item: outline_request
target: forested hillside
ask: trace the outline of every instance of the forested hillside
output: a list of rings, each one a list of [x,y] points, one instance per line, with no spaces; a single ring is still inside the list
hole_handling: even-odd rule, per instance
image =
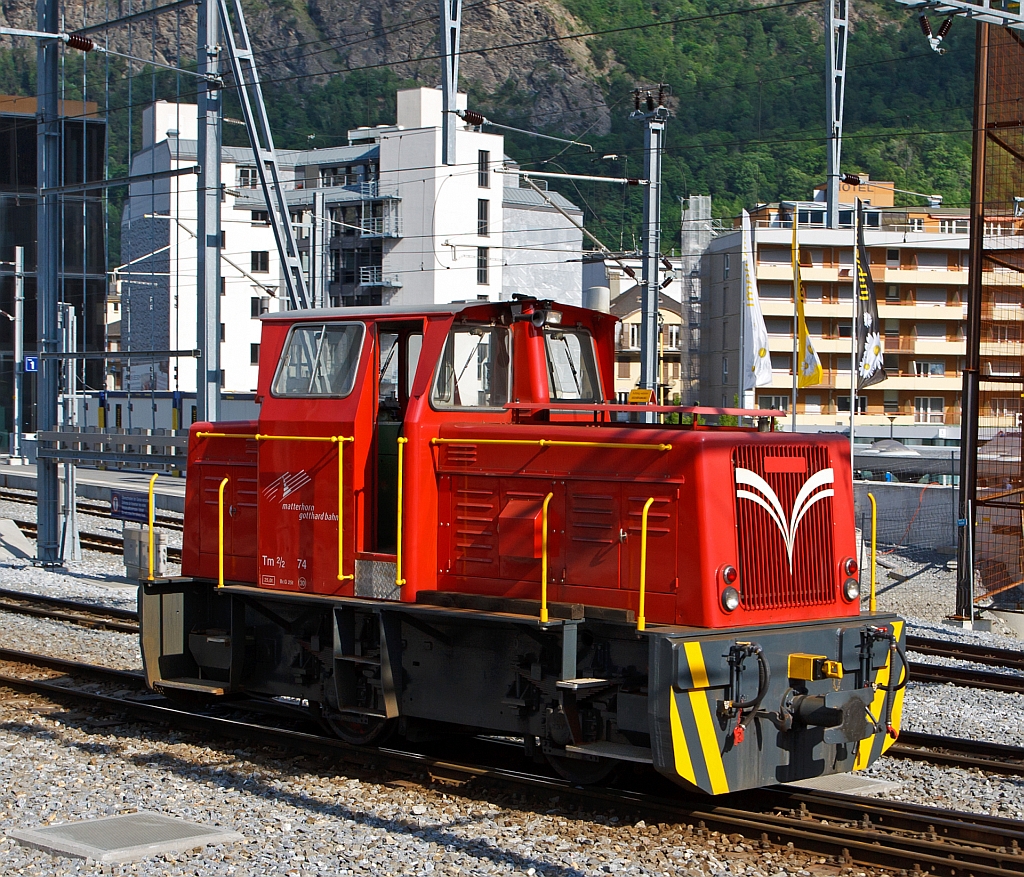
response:
[[[643,126],[628,119],[635,84],[666,82],[671,88],[663,209],[666,251],[678,243],[679,198],[691,194],[713,194],[715,215],[728,216],[759,201],[808,197],[825,174],[824,30],[820,0],[653,0],[478,0],[464,3],[462,85],[472,105],[497,121],[586,141],[596,152],[510,134],[507,151],[525,166],[613,175],[641,175]],[[250,28],[259,36],[260,60],[278,145],[291,148],[342,143],[349,127],[394,121],[394,89],[414,83],[437,84],[436,6],[424,0],[390,0],[376,7],[347,0],[260,0],[251,4]],[[852,0],[843,170],[864,171],[909,190],[942,193],[945,206],[966,205],[969,194],[971,96],[973,81],[973,24],[957,20],[941,56],[929,50],[914,18],[895,4]],[[109,105],[112,177],[126,172],[129,123],[137,146],[141,105],[155,97],[193,99],[194,79],[136,64],[130,84],[123,63],[93,56],[88,59],[87,96]],[[587,210],[586,221],[613,248],[632,249],[638,230],[640,193],[602,184],[557,187]],[[174,25],[165,18],[156,34],[135,32],[135,54],[171,62],[194,58],[194,13],[189,11]],[[34,50],[4,49],[0,51],[0,91],[33,93]],[[69,52],[65,68],[66,97],[81,95],[81,57]],[[32,6],[5,8],[3,15],[15,26],[31,26]],[[242,144],[243,130],[228,125],[225,140]],[[123,33],[113,43],[124,49]]]

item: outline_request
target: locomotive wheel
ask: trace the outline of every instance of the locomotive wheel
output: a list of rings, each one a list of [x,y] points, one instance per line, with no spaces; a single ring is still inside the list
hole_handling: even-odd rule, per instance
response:
[[[606,779],[620,763],[614,760],[601,758],[595,761],[575,758],[547,753],[545,757],[550,765],[559,776],[576,785],[591,785]]]
[[[397,726],[397,720],[372,717],[355,716],[341,713],[326,708],[323,713],[323,717],[331,731],[341,740],[352,745],[360,746],[383,743],[393,735]]]

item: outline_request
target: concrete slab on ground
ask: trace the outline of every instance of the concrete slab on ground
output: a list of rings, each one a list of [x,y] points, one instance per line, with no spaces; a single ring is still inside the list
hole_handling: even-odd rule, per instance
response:
[[[102,863],[123,863],[137,861],[158,854],[178,852],[215,843],[232,843],[244,840],[243,836],[237,832],[219,827],[196,824],[182,819],[145,811],[135,813],[32,829],[12,829],[7,834],[22,844],[53,853],[63,854]]]
[[[786,783],[787,787],[796,787],[833,793],[857,795],[872,795],[892,791],[900,787],[900,783],[881,780],[856,774],[847,773],[818,777]]]
[[[12,519],[0,518],[0,559],[11,559],[15,558],[26,559],[32,559],[35,555],[35,550],[31,543]]]

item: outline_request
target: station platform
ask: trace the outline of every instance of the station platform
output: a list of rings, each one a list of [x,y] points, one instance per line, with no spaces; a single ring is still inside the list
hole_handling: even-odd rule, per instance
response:
[[[109,501],[113,490],[135,491],[147,494],[151,473],[138,471],[104,470],[76,467],[77,494],[80,498]],[[167,511],[184,513],[186,477],[161,472],[154,489],[154,501],[156,508]],[[0,487],[36,491],[36,464],[12,464],[8,457],[0,457]],[[59,465],[59,473],[63,473],[63,465]]]

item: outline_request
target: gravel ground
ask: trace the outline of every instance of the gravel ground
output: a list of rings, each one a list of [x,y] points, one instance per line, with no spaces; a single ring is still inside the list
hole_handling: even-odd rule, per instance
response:
[[[608,874],[705,875],[744,874],[775,877],[839,874],[837,867],[817,864],[803,856],[745,848],[723,838],[698,839],[665,827],[623,824],[608,815],[562,812],[556,798],[539,806],[464,787],[456,791],[366,776],[337,775],[321,762],[226,744],[201,745],[190,735],[105,720],[9,692],[0,695],[0,805],[0,874],[232,875],[448,874],[577,877]],[[135,865],[103,866],[23,848],[2,835],[6,830],[135,811],[154,811],[240,831],[246,842],[147,859]],[[907,729],[1000,741],[1024,739],[1024,697],[910,682],[903,720]],[[900,784],[882,797],[1024,819],[1024,782],[883,757],[867,775]],[[1021,648],[1019,639],[960,631],[941,623],[952,608],[954,576],[938,559],[889,555],[880,569],[879,608],[902,612],[915,632]],[[61,573],[44,572],[23,561],[0,562],[0,586],[122,607],[135,605],[135,587],[125,580],[118,559],[90,551]],[[135,637],[0,612],[0,645],[132,668],[140,667]],[[0,503],[0,515],[28,519],[33,507]],[[92,529],[92,520],[115,528],[108,519],[84,519],[82,527]]]

